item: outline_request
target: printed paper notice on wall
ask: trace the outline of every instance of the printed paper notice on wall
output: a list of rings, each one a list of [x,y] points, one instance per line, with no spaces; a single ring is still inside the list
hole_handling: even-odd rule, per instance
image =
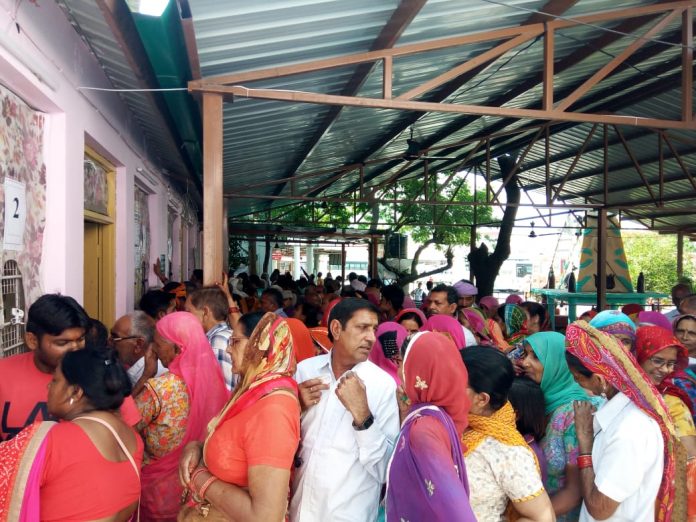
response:
[[[4,250],[22,250],[26,216],[26,188],[24,183],[5,177],[4,186],[5,209],[4,230]]]

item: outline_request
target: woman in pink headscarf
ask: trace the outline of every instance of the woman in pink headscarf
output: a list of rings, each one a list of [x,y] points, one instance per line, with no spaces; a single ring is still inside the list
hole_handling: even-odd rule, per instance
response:
[[[135,399],[143,419],[137,426],[145,442],[145,453],[141,478],[142,488],[140,512],[144,520],[155,521],[176,520],[183,488],[178,480],[178,464],[183,447],[190,441],[202,439],[206,433],[207,423],[221,410],[229,395],[219,366],[201,325],[194,315],[187,312],[175,312],[164,317],[157,322],[153,348],[157,357],[169,371],[161,376],[148,379],[143,390]],[[145,372],[151,371],[147,362]]]
[[[458,310],[458,318],[460,323],[474,334],[478,345],[490,345],[491,343],[490,336],[486,327],[484,318],[480,311],[472,307],[468,308]]]
[[[439,314],[430,317],[423,328],[424,331],[429,331],[441,333],[453,341],[456,347],[460,350],[468,346],[477,345],[476,339],[472,332],[462,326],[454,317]]]
[[[404,308],[398,313],[394,319],[394,321],[398,323],[406,329],[411,334],[418,332],[423,328],[427,320],[425,314],[420,310],[416,308]]]
[[[402,326],[396,322],[389,321],[380,324],[375,333],[375,341],[369,355],[369,360],[378,366],[390,375],[398,385],[402,384],[398,375],[398,365],[396,361],[399,355],[401,347],[408,335],[408,331]]]

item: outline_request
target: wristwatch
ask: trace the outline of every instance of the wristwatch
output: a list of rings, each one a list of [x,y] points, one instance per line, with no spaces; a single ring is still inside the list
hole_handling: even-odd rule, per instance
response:
[[[371,412],[368,417],[359,425],[356,425],[355,422],[352,423],[353,427],[356,431],[361,431],[366,430],[371,427],[374,422],[374,417]]]

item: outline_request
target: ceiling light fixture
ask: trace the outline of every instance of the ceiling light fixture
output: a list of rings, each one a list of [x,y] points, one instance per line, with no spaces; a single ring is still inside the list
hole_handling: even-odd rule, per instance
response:
[[[536,238],[537,236],[534,229],[535,223],[532,221],[530,224],[532,229],[529,234],[528,237],[531,238]]]
[[[132,12],[144,15],[159,17],[164,13],[169,4],[170,0],[128,0],[128,4]]]

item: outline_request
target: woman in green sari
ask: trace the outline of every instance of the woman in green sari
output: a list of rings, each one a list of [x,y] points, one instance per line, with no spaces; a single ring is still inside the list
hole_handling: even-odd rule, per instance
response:
[[[558,521],[566,522],[578,520],[582,500],[581,495],[579,470],[577,466],[578,444],[574,421],[573,400],[590,400],[587,394],[574,380],[565,360],[565,339],[562,334],[555,332],[539,332],[527,337],[524,342],[524,355],[519,363],[528,377],[539,384],[543,392],[547,419],[545,434],[540,444],[547,461],[548,473],[545,486],[550,496]]]

